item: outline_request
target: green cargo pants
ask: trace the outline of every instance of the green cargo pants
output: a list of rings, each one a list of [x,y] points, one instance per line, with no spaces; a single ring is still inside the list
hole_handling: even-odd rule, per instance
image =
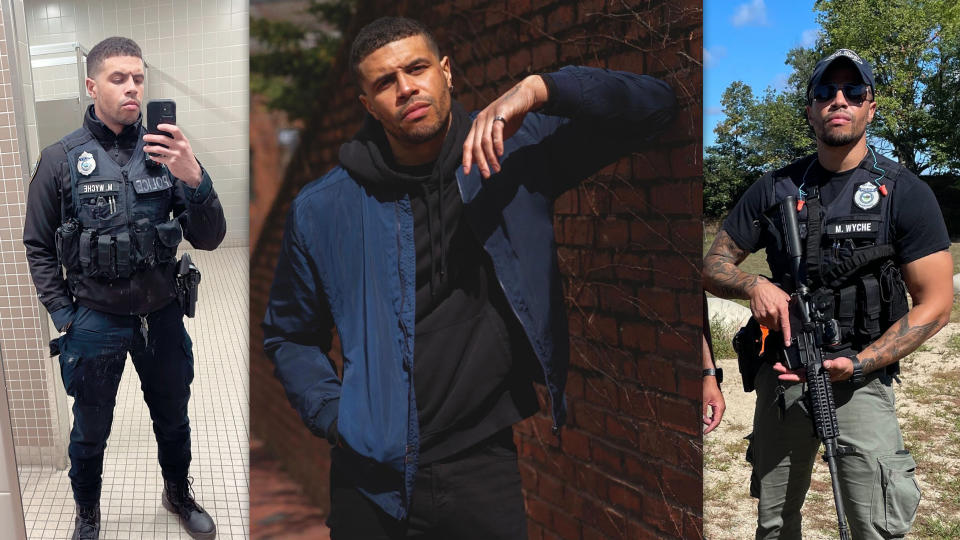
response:
[[[854,540],[902,538],[912,525],[920,499],[920,490],[914,478],[915,461],[905,449],[895,413],[892,377],[877,373],[868,375],[865,384],[855,388],[849,381],[833,384],[839,425],[839,445],[854,448],[854,454],[845,454],[837,460],[843,503]],[[746,459],[753,464],[750,493],[759,500],[756,539],[801,539],[801,510],[810,482],[814,460],[819,459],[821,443],[814,434],[811,420],[800,406],[802,385],[786,383],[784,397],[786,409],[781,420],[777,389],[777,375],[770,365],[763,365],[756,379],[757,397],[753,432]],[[832,501],[832,492],[828,487],[825,494]]]

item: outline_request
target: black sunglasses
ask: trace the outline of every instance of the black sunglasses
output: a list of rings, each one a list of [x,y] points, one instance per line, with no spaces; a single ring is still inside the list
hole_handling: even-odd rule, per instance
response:
[[[857,84],[847,83],[841,84],[830,84],[819,84],[814,87],[811,92],[812,99],[818,102],[826,102],[832,100],[836,95],[838,89],[842,89],[846,99],[856,104],[860,104],[867,99],[869,85],[863,84]]]

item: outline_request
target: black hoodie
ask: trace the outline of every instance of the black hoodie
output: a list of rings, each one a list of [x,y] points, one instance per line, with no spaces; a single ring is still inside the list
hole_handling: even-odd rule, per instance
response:
[[[381,125],[369,116],[355,138],[341,147],[338,159],[354,180],[372,193],[393,199],[409,195],[413,214],[416,261],[416,281],[414,353],[414,382],[420,427],[420,462],[429,463],[455,454],[534,413],[538,408],[531,382],[535,357],[493,274],[493,264],[463,217],[463,207],[455,175],[461,162],[462,145],[472,121],[459,103],[453,103],[451,125],[436,162],[407,168],[396,164]]]

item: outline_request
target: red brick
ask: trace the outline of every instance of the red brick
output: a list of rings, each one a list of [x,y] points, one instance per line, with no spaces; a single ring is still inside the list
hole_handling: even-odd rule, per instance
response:
[[[588,336],[597,336],[605,343],[614,346],[619,345],[618,327],[616,320],[612,317],[604,315],[592,314],[587,320],[585,326],[585,331]]]
[[[501,56],[497,56],[489,61],[486,66],[486,71],[487,81],[497,81],[507,74],[507,63],[505,57]]]
[[[523,485],[525,489],[530,490],[538,486],[538,478],[537,469],[532,466],[530,462],[524,461],[520,461],[518,465]]]
[[[660,421],[663,426],[669,428],[693,435],[699,435],[701,431],[700,424],[700,419],[701,415],[697,404],[686,401],[665,397],[661,411]]]
[[[674,537],[679,537],[682,532],[682,512],[677,508],[667,503],[663,499],[642,495],[642,510],[643,520],[657,529]]]
[[[531,62],[532,62],[531,54],[527,49],[522,49],[510,55],[509,64],[508,62],[509,72],[514,76],[530,73]]]
[[[674,183],[673,185],[664,183],[651,188],[651,204],[657,212],[665,214],[684,214],[691,215],[693,206],[690,185]]]
[[[623,479],[628,481],[634,484],[643,486],[650,491],[659,492],[660,480],[660,466],[649,458],[644,458],[628,453],[624,453],[624,472]]]
[[[658,148],[647,152],[632,155],[631,160],[631,165],[632,175],[634,180],[650,180],[660,178],[669,178],[671,175],[671,170],[668,152],[664,149]]]
[[[545,41],[533,47],[532,60],[534,69],[539,70],[544,70],[548,68],[553,67],[557,64],[557,44],[552,41]]]
[[[641,502],[641,494],[636,490],[620,483],[614,482],[609,486],[608,493],[608,498],[611,503],[624,509],[630,512],[640,514],[643,510]]]
[[[658,350],[661,354],[666,355],[672,354],[699,355],[698,347],[699,343],[695,341],[690,333],[682,333],[675,329],[664,326],[660,328],[660,332],[658,336]]]
[[[579,218],[571,218],[564,221],[564,243],[569,245],[588,246],[593,246],[594,240],[594,225],[591,219],[577,217]]]
[[[634,419],[653,422],[657,421],[659,405],[659,396],[650,392],[634,390],[626,393],[622,396],[620,406],[622,412]]]
[[[592,434],[601,436],[605,435],[606,423],[605,417],[607,412],[600,408],[585,402],[577,402],[573,408],[574,415],[573,416],[577,426],[587,431]]]
[[[695,476],[686,472],[681,471],[669,466],[663,467],[662,478],[664,489],[664,493],[674,502],[691,509],[700,509],[703,505],[703,480],[702,475]]]
[[[592,461],[609,472],[618,474],[622,469],[623,457],[623,452],[619,449],[605,443],[605,441],[594,440],[591,445]]]
[[[637,248],[652,251],[657,251],[666,249],[670,249],[668,223],[661,219],[644,219],[637,222],[631,223],[631,244]]]
[[[561,5],[548,14],[547,19],[547,32],[553,34],[569,28],[573,24],[575,17],[573,5]]]
[[[616,410],[618,406],[618,397],[617,382],[607,375],[602,374],[598,377],[589,377],[584,379],[585,397],[586,401],[604,408]]]
[[[698,148],[694,145],[690,145],[672,150],[670,155],[672,172],[679,177],[700,178],[703,173],[702,169],[703,165],[702,157],[702,153],[698,153]]]
[[[601,515],[596,524],[597,527],[609,538],[626,538],[626,526],[627,520],[623,514],[612,508],[604,508]]]
[[[551,524],[551,509],[547,503],[536,497],[532,496],[528,496],[526,500],[526,507],[528,519],[540,524],[540,525],[549,527]]]
[[[637,440],[638,422],[629,418],[621,416],[609,415],[606,417],[607,425],[607,437],[631,445],[635,445]]]
[[[647,256],[643,256],[637,253],[625,253],[627,252],[614,255],[615,278],[642,283],[646,283],[652,278],[653,272],[653,266],[651,257]]]
[[[565,454],[585,460],[590,460],[590,440],[588,436],[576,429],[568,428],[562,432],[561,439],[561,449]]]
[[[565,501],[564,492],[564,483],[552,476],[545,474],[539,475],[539,482],[537,486],[537,492],[543,499],[550,503],[559,507],[563,505]]]
[[[578,371],[572,370],[568,372],[568,375],[565,390],[568,400],[573,400],[582,398],[584,395],[584,383],[583,376]]]
[[[597,230],[597,239],[596,246],[602,248],[622,248],[626,246],[629,241],[629,229],[627,220],[617,220],[607,219],[599,223]]]
[[[577,539],[581,537],[580,523],[566,514],[559,512],[553,512],[553,527],[557,534],[559,539]]]
[[[645,388],[660,390],[669,393],[674,393],[677,387],[675,366],[672,362],[663,361],[655,357],[640,360],[637,367],[638,375],[638,379]]]
[[[632,349],[653,352],[656,344],[656,328],[649,323],[641,322],[630,322],[628,321],[621,324],[621,338],[623,346]]]
[[[527,520],[528,536],[528,540],[543,540],[542,532],[542,528],[538,522],[529,519]]]
[[[554,206],[554,214],[574,214],[578,213],[578,190],[571,189],[565,192],[559,197],[556,200]]]
[[[638,186],[613,187],[611,198],[611,212],[616,213],[627,213],[642,212],[647,209],[647,205],[645,189]]]

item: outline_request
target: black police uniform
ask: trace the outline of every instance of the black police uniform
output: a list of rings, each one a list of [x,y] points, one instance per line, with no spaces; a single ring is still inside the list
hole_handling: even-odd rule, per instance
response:
[[[182,322],[183,312],[176,298],[175,253],[182,236],[198,249],[212,250],[222,242],[226,228],[223,210],[205,169],[201,183],[195,190],[173,177],[165,167],[145,165],[144,130],[139,121],[115,134],[97,118],[90,105],[81,128],[43,150],[29,190],[23,239],[32,276],[40,299],[61,331],[72,322],[60,341],[61,374],[67,393],[74,397],[74,422],[69,449],[73,493],[78,506],[88,507],[99,503],[103,455],[110,429],[117,390],[128,351],[140,377],[158,445],[159,460],[165,481],[183,483],[191,460],[187,406],[193,374],[192,344]]]
[[[784,242],[779,227],[778,203],[790,195],[806,201],[798,215],[805,256],[801,270],[825,305],[833,304],[833,317],[840,323],[836,346],[826,348],[826,357],[846,356],[862,350],[908,311],[900,266],[949,247],[950,243],[940,210],[931,188],[902,166],[869,150],[863,161],[853,170],[834,174],[822,168],[814,155],[767,174],[750,187],[725,220],[723,228],[740,248],[752,252],[765,248],[773,279],[789,290],[793,281]],[[868,374],[863,384],[841,383],[833,384],[839,424],[839,445],[855,450],[839,459],[841,490],[851,529],[858,538],[898,538],[911,529],[920,495],[913,478],[914,459],[904,448],[893,404],[892,374],[883,369]],[[800,404],[802,385],[785,383],[778,389],[777,373],[765,363],[754,378],[757,400],[748,459],[752,462],[751,494],[759,499],[757,538],[800,538],[800,513],[819,443]]]

